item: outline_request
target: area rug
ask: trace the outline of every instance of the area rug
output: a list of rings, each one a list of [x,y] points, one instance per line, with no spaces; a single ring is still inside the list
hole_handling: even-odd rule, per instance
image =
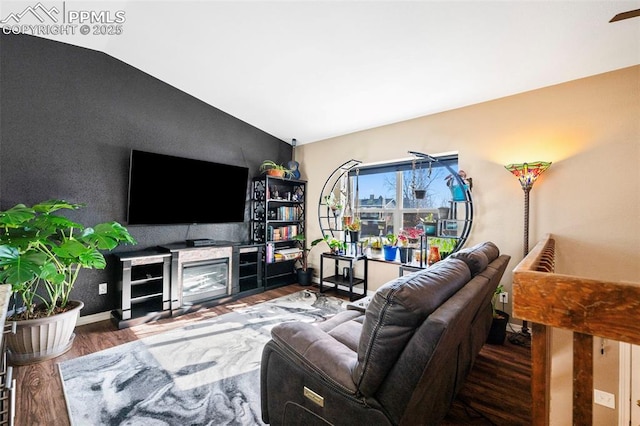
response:
[[[299,321],[312,322],[325,319],[345,309],[346,301],[305,290],[299,292],[156,335],[60,363],[59,367],[70,419],[73,425],[261,425],[259,369],[263,347],[270,338],[270,330],[274,325],[287,321]]]

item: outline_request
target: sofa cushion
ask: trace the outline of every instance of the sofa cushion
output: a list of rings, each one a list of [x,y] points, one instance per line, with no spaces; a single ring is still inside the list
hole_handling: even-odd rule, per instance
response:
[[[356,388],[351,375],[357,361],[357,354],[349,348],[318,327],[312,324],[298,321],[288,321],[274,326],[271,331],[272,340],[276,346],[280,347],[292,357],[297,358],[299,362],[306,364],[323,375],[326,379],[345,390],[355,393]],[[263,362],[265,356],[263,351]]]
[[[472,276],[474,276],[485,269],[489,263],[496,259],[499,255],[499,250],[495,244],[491,242],[483,242],[485,243],[478,244],[472,247],[463,249],[450,255],[450,258],[459,259],[465,262],[471,271]]]
[[[357,351],[359,341],[360,337],[364,315],[360,312],[355,310],[347,310],[337,314],[328,320],[314,323],[319,328],[326,332],[335,339],[349,348],[353,351]]]
[[[470,270],[464,261],[456,259],[446,259],[423,271],[398,278],[380,287],[373,297],[366,311],[358,348],[358,362],[353,372],[353,379],[360,392],[367,396],[373,395],[400,354],[418,326],[435,310],[468,282],[471,277]]]

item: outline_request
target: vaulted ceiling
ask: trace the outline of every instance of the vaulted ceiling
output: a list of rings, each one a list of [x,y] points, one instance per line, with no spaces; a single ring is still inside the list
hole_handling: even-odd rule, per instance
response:
[[[611,23],[607,22],[617,13],[640,8],[640,0],[572,1],[362,1],[199,1],[65,2],[66,9],[125,12],[122,35],[82,35],[46,37],[106,52],[186,92],[287,142],[294,138],[303,144],[360,130],[469,105],[630,66],[640,64],[640,17]],[[3,1],[0,11],[2,18],[33,3]]]

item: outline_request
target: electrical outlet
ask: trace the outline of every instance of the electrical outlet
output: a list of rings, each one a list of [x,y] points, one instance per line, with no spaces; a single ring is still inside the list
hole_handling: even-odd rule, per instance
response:
[[[615,409],[615,395],[613,394],[596,389],[594,389],[594,402],[597,404],[613,409]]]
[[[107,283],[101,283],[98,285],[98,289],[99,295],[102,295],[107,294],[107,290],[108,288]]]
[[[499,294],[499,301],[502,303],[508,303],[508,294],[507,292],[503,292]]]

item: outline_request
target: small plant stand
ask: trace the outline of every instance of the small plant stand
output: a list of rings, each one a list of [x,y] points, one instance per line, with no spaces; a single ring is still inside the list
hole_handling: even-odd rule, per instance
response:
[[[367,296],[368,259],[365,255],[350,256],[328,253],[322,253],[320,261],[320,276],[319,291],[322,293],[329,290],[333,290],[337,293],[343,292],[347,293],[350,301],[354,301]],[[324,260],[326,259],[334,262],[334,275],[324,277]],[[354,276],[354,271],[355,267],[358,262],[364,262],[364,266],[363,277],[359,278]],[[329,288],[325,288],[325,283],[330,283],[334,285]],[[361,287],[362,291],[354,291],[355,286]],[[349,290],[340,289],[339,286],[341,286]]]

